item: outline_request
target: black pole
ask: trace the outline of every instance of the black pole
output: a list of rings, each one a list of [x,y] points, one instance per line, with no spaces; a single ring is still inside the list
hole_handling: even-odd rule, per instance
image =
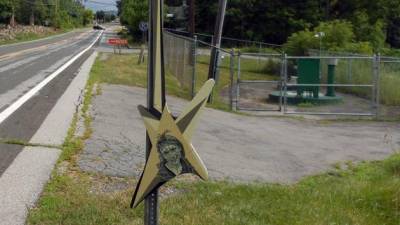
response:
[[[160,110],[162,111],[165,105],[165,89],[164,66],[163,46],[162,41],[162,37],[163,17],[162,19],[163,0],[149,0],[149,28],[148,39],[149,37],[148,46],[149,53],[148,68],[148,76],[147,99],[147,106],[149,111]],[[159,215],[158,193],[158,189],[156,189],[149,194],[144,203],[144,225],[158,225]],[[155,98],[158,98],[160,96],[155,96],[155,88],[161,88],[161,101],[162,105],[161,109],[156,109],[155,104]],[[150,152],[152,146],[147,133],[146,133],[146,159],[148,159]],[[156,48],[157,44],[161,47],[161,57],[157,59]],[[161,68],[161,74],[156,74],[155,67],[156,64],[160,64]],[[161,80],[161,87],[156,87],[156,76],[160,76]],[[157,43],[158,40],[157,37],[159,34],[161,42],[162,43]],[[160,23],[160,29],[157,29],[157,24]]]
[[[225,16],[227,1],[228,0],[219,0],[219,7],[217,17],[214,34],[212,41],[212,48],[211,53],[209,70],[208,79],[214,79],[217,83],[217,71],[219,55],[219,49],[221,45],[222,36],[224,20]],[[213,101],[212,100],[212,94],[209,99],[209,102]]]
[[[193,38],[195,34],[195,4],[194,0],[189,0],[189,23],[188,30],[190,34],[190,37]]]

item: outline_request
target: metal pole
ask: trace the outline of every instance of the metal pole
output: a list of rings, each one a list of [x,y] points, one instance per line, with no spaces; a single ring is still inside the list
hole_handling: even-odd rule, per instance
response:
[[[230,59],[230,94],[229,92],[230,100],[230,109],[233,110],[233,97],[234,81],[234,61],[235,53],[234,49],[231,50]]]
[[[260,57],[262,53],[261,50],[262,52],[262,45],[263,44],[259,43],[259,53],[258,57],[257,66],[258,67],[257,70],[260,70],[260,64],[261,60]]]
[[[279,111],[283,112],[282,111],[283,107],[282,106],[283,102],[282,97],[283,99],[283,92],[284,86],[286,86],[284,81],[285,73],[285,53],[283,53],[281,57],[281,66],[280,83],[280,90],[279,107]]]
[[[218,62],[219,53],[219,49],[221,45],[222,34],[225,15],[226,10],[227,0],[219,0],[219,8],[217,16],[216,24],[214,33],[214,37],[212,41],[212,46],[216,46],[212,49],[210,63],[208,78],[211,79],[215,79],[216,77],[216,68],[219,66],[215,64],[219,63]]]
[[[376,62],[375,71],[376,77],[375,75],[376,83],[376,115],[376,119],[379,119],[380,113],[380,69],[381,55],[378,53],[376,57]]]
[[[163,19],[162,21],[163,0],[149,0],[149,19],[150,23],[149,30],[149,48],[148,73],[147,102],[147,106],[150,111],[155,110],[162,110],[165,105],[165,87],[164,68],[163,66],[164,62],[162,37],[162,33]],[[144,201],[144,225],[158,225],[159,212],[158,201],[158,189],[153,190]],[[152,145],[147,134],[146,133],[146,159],[148,159]],[[157,88],[161,88],[161,95],[156,97],[155,92]],[[160,74],[157,74],[156,68],[156,64],[160,64],[161,68]],[[156,83],[156,79],[161,79],[160,83],[161,87],[155,87]],[[156,102],[159,97],[161,104],[161,109],[155,109],[159,107]],[[158,57],[157,51],[162,52]],[[157,42],[161,40],[161,44]],[[157,45],[160,49],[157,49]],[[161,76],[157,78],[156,76]]]
[[[283,92],[284,100],[284,109],[283,111],[286,115],[287,111],[287,90],[288,92],[287,85],[288,80],[287,67],[287,54],[284,54],[284,94]]]
[[[374,110],[375,111],[375,115],[377,115],[376,110],[376,87],[377,89],[376,80],[376,70],[377,58],[375,54],[374,53],[372,60],[372,82],[371,80],[372,88],[372,94],[371,98],[372,110]]]
[[[194,36],[193,45],[193,54],[192,52],[193,59],[192,63],[193,67],[192,72],[192,97],[193,99],[196,93],[196,89],[195,91],[196,85],[196,73],[197,55],[197,48],[198,40],[196,35]]]
[[[241,53],[239,50],[238,55],[238,67],[237,74],[236,91],[236,111],[240,110],[239,109],[240,90],[240,86],[241,70]]]
[[[195,1],[193,0],[189,0],[189,25],[188,30],[190,34],[191,35],[189,36],[194,38],[195,34]]]

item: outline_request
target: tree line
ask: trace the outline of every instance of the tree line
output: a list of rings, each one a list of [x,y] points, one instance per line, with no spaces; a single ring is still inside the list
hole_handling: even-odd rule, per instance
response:
[[[56,28],[70,28],[84,26],[91,23],[93,19],[93,12],[84,8],[82,1],[72,0],[0,0],[0,23],[4,24],[8,24],[11,26],[15,26],[16,24],[31,25],[41,25],[52,26]]]
[[[228,0],[228,4],[225,21],[224,36],[271,43],[276,44],[284,44],[292,41],[292,45],[299,44],[306,48],[308,43],[313,48],[318,41],[314,39],[314,34],[319,31],[326,31],[327,35],[324,44],[327,49],[340,50],[356,50],[361,49],[362,52],[377,51],[390,48],[400,48],[400,7],[399,0],[278,0]],[[147,20],[147,0],[119,0],[118,7],[122,22],[134,33],[138,33],[138,25],[140,21]],[[218,0],[195,0],[196,33],[212,33],[214,28],[216,15],[218,10]],[[167,10],[169,5],[179,5],[183,1],[173,0],[164,1]],[[175,28],[187,29],[187,25],[177,24]]]

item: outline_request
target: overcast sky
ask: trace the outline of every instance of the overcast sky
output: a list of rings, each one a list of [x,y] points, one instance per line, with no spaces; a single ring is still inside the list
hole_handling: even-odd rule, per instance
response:
[[[116,0],[87,0],[85,4],[87,8],[89,8],[95,11],[102,10],[106,11],[111,10],[117,10],[116,6],[115,8]]]

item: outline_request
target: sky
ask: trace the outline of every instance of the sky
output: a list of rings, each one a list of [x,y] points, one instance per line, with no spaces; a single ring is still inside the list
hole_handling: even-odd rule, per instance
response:
[[[91,9],[95,11],[103,10],[106,11],[113,10],[117,10],[116,6],[115,8],[116,0],[86,0],[85,5],[86,7]]]

